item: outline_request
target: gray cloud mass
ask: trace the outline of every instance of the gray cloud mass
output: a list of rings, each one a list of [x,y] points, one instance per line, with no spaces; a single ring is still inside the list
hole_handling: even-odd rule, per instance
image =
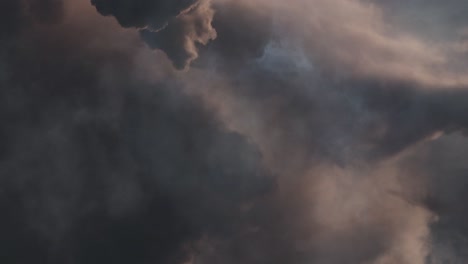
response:
[[[149,263],[174,264],[306,264],[424,264],[465,263],[468,257],[467,167],[468,141],[468,84],[466,4],[461,0],[439,1],[321,0],[114,0],[0,0],[0,231],[0,263],[62,264]]]

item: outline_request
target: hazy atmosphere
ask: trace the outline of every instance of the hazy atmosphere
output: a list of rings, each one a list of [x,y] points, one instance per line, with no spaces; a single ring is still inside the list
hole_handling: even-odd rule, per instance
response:
[[[459,264],[468,263],[468,0],[0,0],[0,264]]]

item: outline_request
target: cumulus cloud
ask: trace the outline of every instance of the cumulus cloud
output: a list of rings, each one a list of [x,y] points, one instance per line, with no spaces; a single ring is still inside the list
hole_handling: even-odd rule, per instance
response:
[[[102,21],[89,7],[67,2],[67,10],[81,10],[76,14],[67,15],[59,24],[49,25],[32,24],[24,27],[1,48],[6,52],[2,74],[2,138],[1,199],[2,261],[32,263],[145,263],[149,262],[178,263],[188,260],[196,242],[208,235],[230,236],[243,230],[250,222],[249,216],[242,214],[242,207],[263,196],[270,189],[274,188],[273,177],[261,163],[259,153],[242,135],[226,130],[198,101],[183,94],[176,80],[162,79],[155,84],[142,80],[132,73],[136,47],[142,47],[137,35],[123,31],[111,21]],[[96,18],[101,24],[96,27]]]
[[[464,245],[467,236],[465,205],[465,166],[468,96],[464,47],[466,23],[448,18],[464,5],[456,0],[443,4],[432,1],[423,8],[422,1],[391,3],[374,0],[271,0],[89,1],[55,0],[7,1],[0,2],[0,147],[0,232],[0,260],[6,263],[213,263],[435,264],[444,261],[463,262],[466,257]],[[436,15],[439,27],[420,29],[410,18],[430,19]],[[452,34],[441,34],[440,28],[451,29]]]
[[[216,38],[216,33],[211,24],[215,12],[211,9],[211,0],[190,0],[168,1],[153,1],[149,0],[137,1],[113,1],[93,0],[92,3],[101,14],[114,16],[122,26],[139,28],[143,39],[148,43],[150,47],[163,50],[172,61],[175,67],[181,69],[186,68],[192,61],[198,57],[198,49],[197,45],[205,45],[211,40]]]

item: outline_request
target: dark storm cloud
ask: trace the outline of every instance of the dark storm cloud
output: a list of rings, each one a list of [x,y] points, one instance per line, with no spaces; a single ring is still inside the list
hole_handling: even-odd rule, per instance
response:
[[[167,24],[169,20],[178,15],[183,11],[187,10],[199,1],[195,0],[158,1],[142,0],[132,1],[122,0],[115,1],[93,0],[91,2],[102,15],[113,15],[123,27],[135,27],[140,28],[149,27],[153,30],[158,30],[164,28]]]
[[[194,0],[186,1],[114,1],[114,2],[94,0],[93,4],[102,15],[113,15],[122,26],[140,28],[140,35],[151,48],[163,50],[178,69],[184,69],[194,60],[198,57],[199,50],[208,57],[212,55],[218,55],[230,60],[229,64],[235,64],[236,61],[257,58],[261,56],[265,47],[272,38],[272,15],[271,10],[257,10],[250,8],[249,4],[242,1],[213,3],[211,8],[211,2]],[[209,45],[204,49],[202,45]],[[216,38],[216,41],[209,41]]]
[[[279,133],[271,135],[282,148],[307,146],[305,151],[313,153],[314,158],[323,157],[340,160],[344,156],[363,155],[380,159],[395,155],[408,147],[429,137],[438,132],[450,132],[465,129],[468,124],[466,118],[467,84],[462,73],[463,65],[452,73],[451,56],[423,43],[420,39],[409,37],[398,32],[388,32],[377,6],[365,5],[358,1],[317,1],[291,5],[281,2],[257,1],[253,3],[221,1],[215,6],[217,11],[213,23],[219,37],[208,46],[207,58],[215,52],[219,61],[215,65],[220,68],[242,61],[240,69],[228,68],[224,74],[229,91],[253,105],[248,107],[252,113],[259,113],[260,127],[265,126],[265,137],[269,137],[268,131],[274,129]],[[318,10],[309,21],[301,16],[308,5]],[[280,22],[291,25],[284,27]]]
[[[2,218],[1,261],[29,263],[181,263],[189,258],[199,240],[206,236],[227,238],[243,232],[251,225],[250,210],[256,210],[255,199],[262,199],[274,186],[274,179],[261,163],[261,155],[242,135],[226,130],[198,100],[181,93],[177,80],[163,79],[156,83],[148,83],[137,78],[132,74],[134,50],[140,43],[133,36],[108,34],[109,29],[120,31],[114,24],[105,22],[96,27],[97,18],[86,8],[77,16],[65,16],[61,22],[38,26],[34,23],[23,25],[8,45],[3,46],[0,111],[2,121],[1,136],[1,204]],[[5,12],[25,14],[30,7],[11,5]],[[41,15],[57,11],[49,10],[45,4],[40,11]],[[118,35],[119,45],[112,45]]]
[[[250,135],[268,156],[269,164],[283,176],[292,178],[311,177],[304,185],[317,185],[321,176],[320,172],[307,176],[311,167],[330,164],[342,166],[346,178],[352,178],[353,170],[362,167],[382,166],[390,159],[398,158],[402,153],[440,134],[464,131],[468,127],[467,110],[468,94],[464,86],[447,88],[443,86],[426,87],[421,83],[390,77],[376,78],[335,73],[314,63],[304,63],[287,47],[269,48],[262,57],[250,59],[248,67],[220,73],[224,82],[213,84],[213,88],[205,92],[205,96],[224,113],[224,120],[241,133]],[[430,238],[431,214],[441,214],[446,206],[430,191],[420,191],[433,181],[419,175],[421,167],[408,167],[398,164],[403,169],[398,177],[384,171],[370,171],[370,176],[358,169],[360,175],[341,186],[341,178],[327,186],[312,199],[304,197],[295,202],[296,209],[289,212],[298,219],[289,219],[272,229],[284,231],[285,236],[270,240],[278,243],[284,250],[280,256],[274,255],[274,259],[284,258],[295,263],[315,260],[319,263],[383,263],[387,257],[391,263],[424,263]],[[324,205],[324,212],[315,214],[306,227],[301,226],[301,219],[307,219],[307,211],[312,206],[304,201],[321,206],[321,198],[334,191],[329,189],[335,184],[345,198],[341,200],[341,195],[332,196],[336,203]],[[323,237],[319,236],[328,224],[314,224],[315,218],[324,218],[333,223],[338,218],[349,219],[352,228],[341,230],[342,233],[334,233],[333,228]],[[388,178],[388,186],[381,187],[369,186],[358,181],[368,178]],[[257,251],[257,256],[268,256],[268,252],[279,252],[275,246],[263,241],[258,243],[266,247],[264,255]],[[402,193],[410,193],[413,197],[400,199],[392,193],[393,184]],[[336,212],[332,208],[339,207],[341,203],[357,208],[348,213],[342,211]],[[431,229],[434,234],[434,243],[443,243],[435,229]],[[364,233],[366,237],[359,247],[354,244]],[[400,221],[398,225],[384,231],[380,228]],[[297,241],[296,245],[291,248],[280,242]],[[325,170],[323,177],[333,178],[333,171]],[[369,213],[375,207],[384,209],[376,215]],[[361,215],[358,205],[363,203],[368,206]],[[223,258],[215,255],[211,261],[218,262]],[[218,250],[217,254],[230,255],[226,251]],[[251,241],[263,237],[259,232]],[[359,197],[350,202],[348,195]],[[286,194],[288,200],[298,194]],[[308,230],[316,228],[315,233],[307,234]],[[405,244],[396,249],[392,247],[400,243]],[[364,197],[352,193],[353,188]],[[302,193],[301,189],[295,186],[295,192]],[[358,220],[348,216],[358,214]],[[464,228],[459,223],[452,228]],[[436,176],[444,179],[444,172]],[[397,183],[393,182],[393,177],[398,178]],[[281,212],[288,211],[281,207]],[[332,252],[340,252],[339,256]]]
[[[101,14],[114,16],[122,26],[140,28],[143,39],[148,43],[151,48],[163,50],[173,62],[175,67],[179,69],[185,69],[198,55],[198,49],[197,45],[206,45],[208,42],[216,37],[216,33],[211,24],[212,19],[214,12],[211,8],[209,0],[189,0],[167,1],[150,1],[146,0],[134,1],[109,1],[93,0],[92,3]]]
[[[385,21],[375,7],[352,0],[277,1],[273,0],[237,1],[225,0],[203,1],[100,1],[87,2],[46,0],[16,1],[7,0],[0,3],[0,88],[0,204],[1,218],[0,261],[7,263],[166,263],[171,264],[232,263],[421,264],[441,255],[427,244],[446,245],[454,233],[467,238],[462,202],[466,192],[464,187],[463,144],[441,143],[444,148],[418,152],[417,146],[439,134],[463,131],[467,128],[468,95],[462,69],[454,69],[450,62],[453,56],[417,38],[408,37],[397,30],[388,32]],[[199,63],[187,72],[174,71],[160,53],[148,51],[147,46],[164,51],[176,68],[185,68],[200,55]],[[462,151],[455,157],[439,157],[453,150]],[[405,156],[408,151],[416,151],[415,158]],[[439,216],[440,222],[432,222],[433,215]]]

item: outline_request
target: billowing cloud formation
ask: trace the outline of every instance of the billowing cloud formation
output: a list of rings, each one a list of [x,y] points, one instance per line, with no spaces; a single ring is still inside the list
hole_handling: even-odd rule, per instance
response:
[[[192,60],[198,57],[198,50],[197,45],[206,45],[208,42],[216,37],[216,32],[211,25],[214,13],[210,5],[210,0],[187,0],[169,1],[165,0],[161,1],[143,0],[134,1],[124,0],[115,1],[99,0],[93,0],[92,3],[101,14],[106,15],[113,15],[122,26],[141,28],[141,34],[150,47],[163,50],[173,62],[176,68],[182,69],[188,66]]]
[[[467,23],[449,17],[464,5],[456,0],[419,7],[422,1],[391,3],[374,0],[239,0],[139,1],[7,0],[0,3],[0,161],[1,263],[147,263],[190,264],[231,263],[418,264],[463,263],[466,259],[466,174],[468,92],[464,44]],[[422,29],[409,21],[417,16],[423,20],[437,16],[438,26]]]
[[[242,208],[255,199],[261,199],[268,189],[274,188],[272,175],[261,165],[259,152],[239,134],[228,131],[195,99],[183,95],[174,80],[160,80],[157,84],[139,80],[132,74],[133,64],[134,35],[126,36],[112,23],[105,22],[96,28],[96,18],[89,8],[74,4],[67,10],[81,10],[78,14],[67,17],[59,24],[48,26],[38,24],[22,27],[18,35],[9,39],[12,44],[1,46],[4,52],[1,85],[2,146],[1,191],[1,260],[7,262],[40,263],[179,263],[188,259],[197,241],[208,235],[233,236],[250,224],[248,210]],[[121,42],[117,46],[112,43],[116,38]],[[109,28],[116,32],[106,36]]]

